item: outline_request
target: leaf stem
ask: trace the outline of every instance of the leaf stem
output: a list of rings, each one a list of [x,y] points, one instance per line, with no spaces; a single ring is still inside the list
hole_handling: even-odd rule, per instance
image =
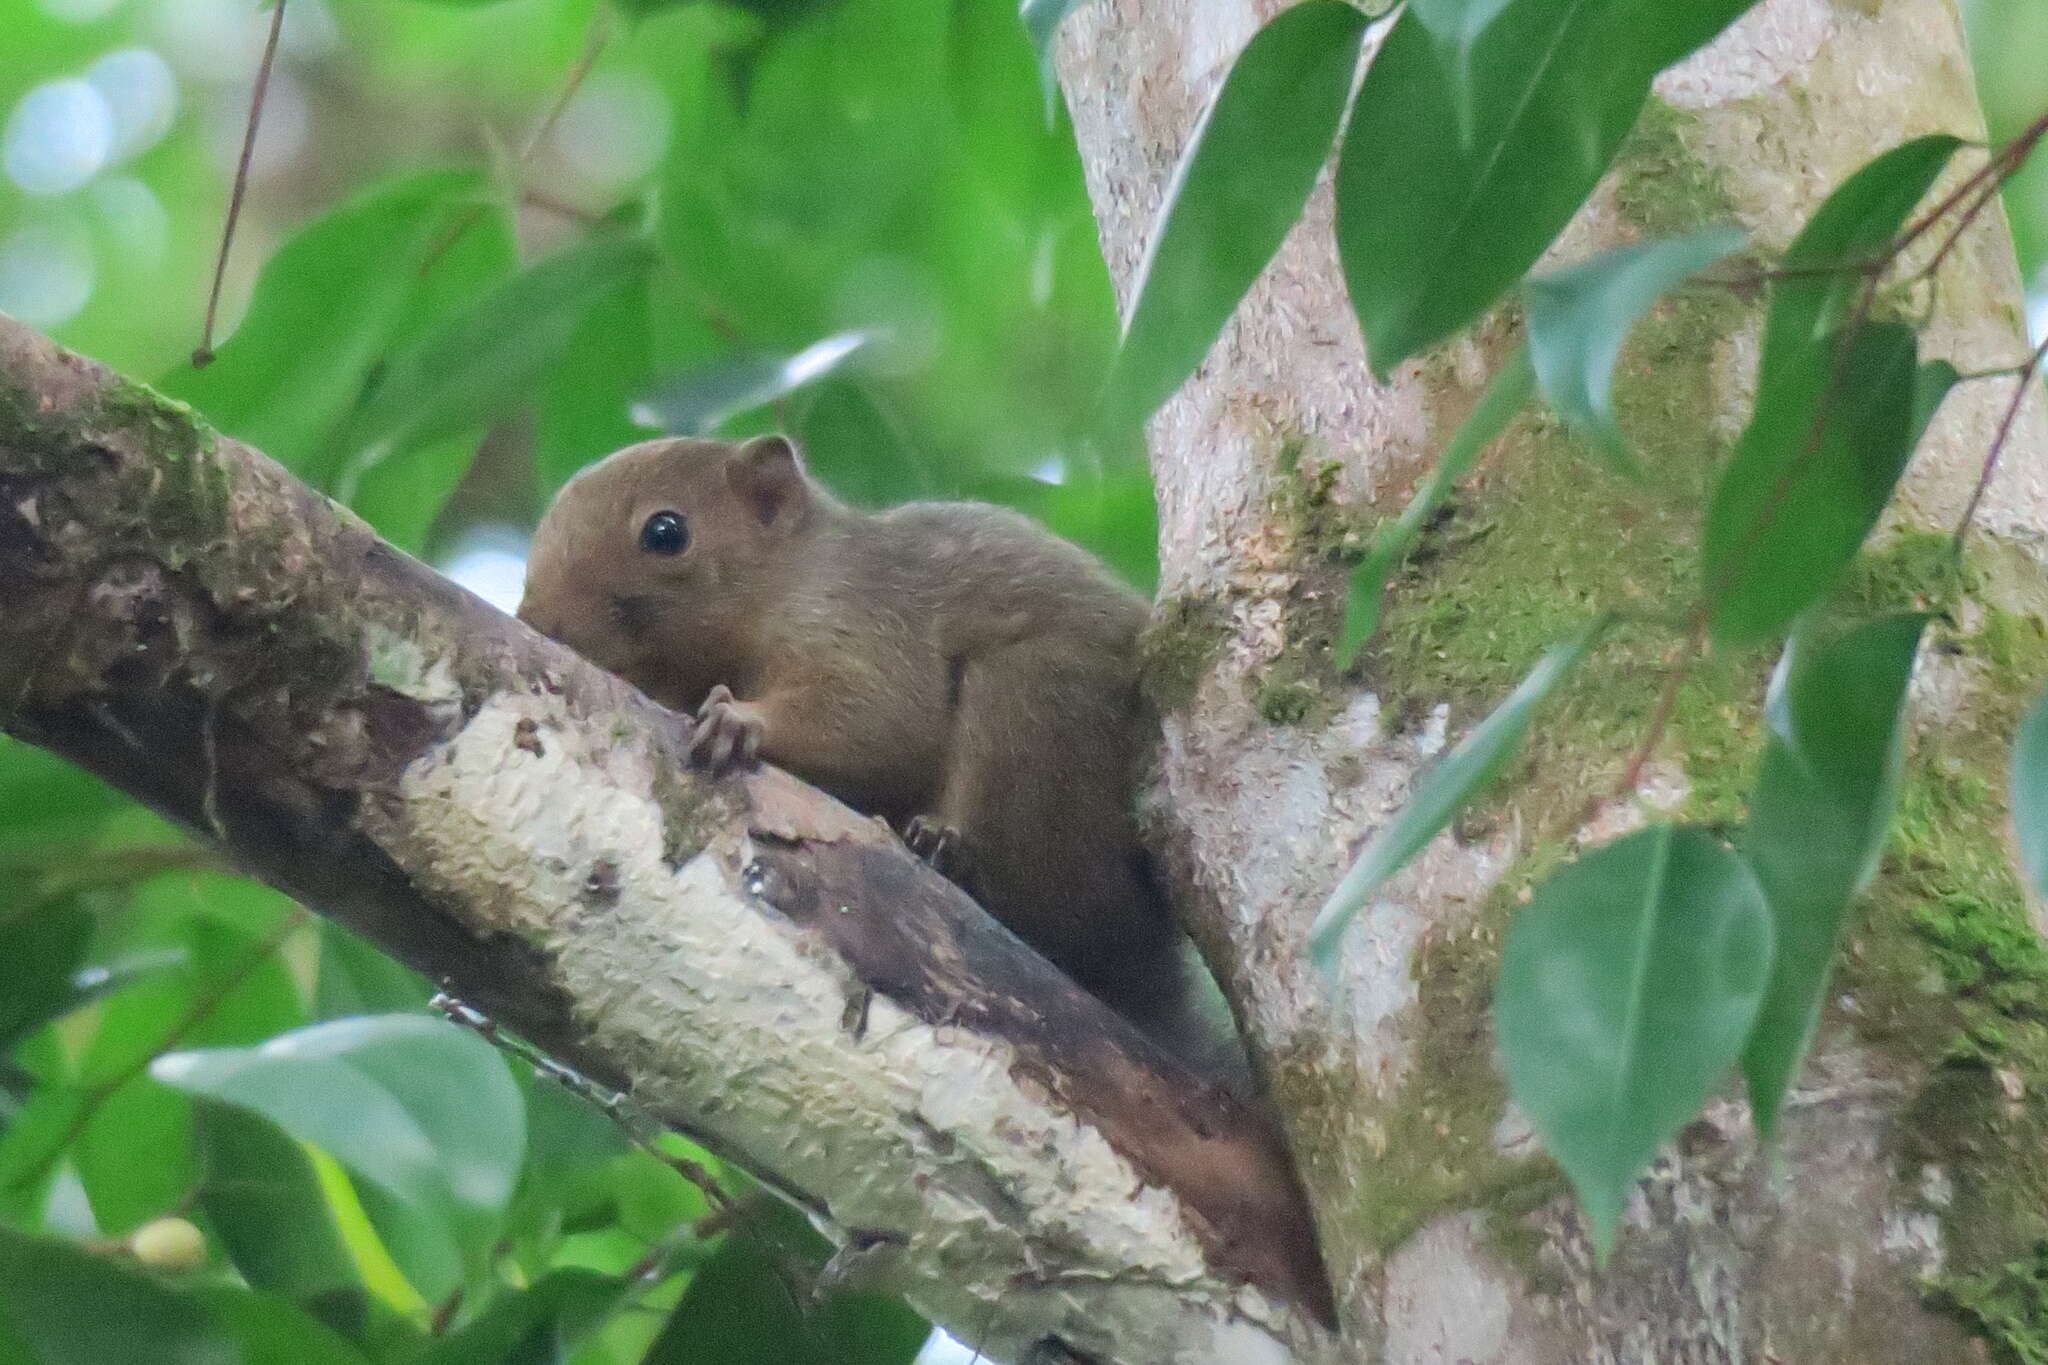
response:
[[[241,147],[207,303],[200,342],[190,358],[194,368],[202,368],[211,363],[218,310],[227,264],[244,203],[257,134],[280,39],[286,0],[275,0],[264,49],[255,79]]]

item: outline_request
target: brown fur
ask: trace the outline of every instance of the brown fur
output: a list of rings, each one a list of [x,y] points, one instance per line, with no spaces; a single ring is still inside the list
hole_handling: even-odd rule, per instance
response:
[[[956,876],[987,910],[1104,1000],[1207,1071],[1223,1070],[1214,1033],[1191,1008],[1182,938],[1166,912],[1135,830],[1134,779],[1154,724],[1138,688],[1136,642],[1147,604],[1084,552],[1009,510],[973,503],[920,503],[873,515],[842,506],[806,475],[791,443],[769,436],[741,444],[667,439],[628,447],[581,473],[563,489],[535,534],[520,617],[676,710],[700,711],[696,749],[717,767],[759,755],[900,828],[918,818],[957,834]],[[690,544],[674,558],[643,551],[639,536],[649,517],[666,509],[685,518]]]

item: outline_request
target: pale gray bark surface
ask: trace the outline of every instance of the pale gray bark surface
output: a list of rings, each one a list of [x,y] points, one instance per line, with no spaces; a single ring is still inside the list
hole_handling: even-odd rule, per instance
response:
[[[1496,1102],[1481,1122],[1417,1110],[1434,1056],[1491,1047],[1490,1035],[1442,1036],[1446,984],[1482,1001],[1496,959],[1488,889],[1538,843],[1518,816],[1441,839],[1361,916],[1346,945],[1344,1003],[1333,1010],[1299,955],[1310,919],[1361,842],[1399,805],[1419,767],[1445,743],[1443,710],[1386,714],[1372,687],[1315,673],[1324,703],[1301,724],[1270,724],[1257,702],[1275,672],[1314,649],[1343,574],[1300,527],[1298,469],[1334,462],[1337,507],[1364,525],[1394,510],[1462,416],[1502,350],[1503,320],[1373,384],[1334,256],[1328,183],[1192,381],[1154,420],[1149,436],[1161,510],[1162,620],[1206,622],[1215,634],[1194,686],[1167,720],[1161,817],[1196,927],[1268,1066],[1301,1162],[1357,1359],[1497,1365],[1605,1361],[1920,1361],[1970,1358],[1955,1321],[1924,1309],[1918,1277],[1945,1264],[1944,1170],[1902,1162],[1897,1123],[1926,1077],[1835,1019],[1791,1104],[1781,1180],[1773,1183],[1742,1104],[1718,1102],[1640,1186],[1614,1267],[1597,1274],[1575,1214],[1553,1186],[1523,1205],[1459,1170],[1503,1169],[1533,1147],[1525,1126]],[[1983,133],[1950,0],[1863,4],[1768,0],[1709,49],[1659,80],[1660,111],[1755,241],[1782,248],[1828,190],[1874,153],[1921,132]],[[1057,53],[1113,278],[1128,299],[1162,195],[1188,135],[1239,46],[1283,5],[1275,0],[1100,0],[1071,19]],[[1966,370],[2022,358],[2017,270],[1996,210],[1974,227],[1944,278],[1925,348]],[[1947,527],[1963,508],[2010,385],[1960,389],[1906,481],[1898,526]],[[2039,405],[2024,416],[1978,524],[2018,595],[2038,603],[2047,444]],[[1699,424],[1726,437],[1746,414],[1757,336],[1755,316],[1698,346]],[[1658,173],[1622,164],[1551,254],[1562,263],[1646,233],[1626,177]],[[1915,688],[1925,726],[2013,690],[1964,656],[1925,662]],[[1670,739],[1642,788],[1649,805],[1678,806],[1691,785]],[[1537,497],[1487,504],[1501,518],[1543,518],[1555,510]],[[1611,805],[1586,833],[1607,837],[1644,817]],[[1526,470],[1505,459],[1486,478],[1511,490]],[[1434,965],[1464,935],[1476,946],[1456,969]],[[1587,543],[1590,583],[1604,546]],[[1409,594],[1431,592],[1428,566]]]

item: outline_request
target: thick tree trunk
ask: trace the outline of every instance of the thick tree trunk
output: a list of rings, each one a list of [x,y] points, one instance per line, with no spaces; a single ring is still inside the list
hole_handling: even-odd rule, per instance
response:
[[[1305,1176],[1357,1358],[1392,1362],[1795,1361],[1804,1364],[1971,1359],[1963,1324],[2009,1334],[1981,1305],[2048,1229],[2048,1047],[2037,1016],[2048,982],[2003,845],[2003,757],[2016,713],[2042,677],[2044,426],[2037,403],[2016,432],[1970,545],[1966,607],[1939,628],[1917,677],[1918,726],[1900,832],[1839,971],[1836,1003],[1791,1106],[1781,1153],[1760,1153],[1743,1104],[1717,1101],[1641,1183],[1612,1265],[1600,1272],[1559,1178],[1503,1096],[1486,1008],[1502,929],[1520,891],[1578,842],[1606,838],[1644,817],[1611,805],[1585,830],[1575,815],[1613,784],[1643,733],[1668,640],[1631,634],[1550,711],[1519,772],[1370,906],[1348,941],[1341,1003],[1333,1008],[1300,957],[1309,920],[1360,843],[1400,803],[1421,763],[1505,693],[1540,650],[1607,605],[1679,609],[1695,586],[1699,491],[1747,413],[1759,317],[1734,299],[1680,299],[1649,319],[1624,359],[1620,409],[1664,486],[1645,494],[1618,487],[1543,418],[1527,417],[1498,444],[1391,600],[1360,677],[1338,678],[1326,660],[1344,576],[1329,547],[1400,506],[1513,338],[1511,317],[1374,385],[1342,290],[1326,186],[1196,377],[1155,419],[1150,436],[1161,511],[1162,599],[1153,661],[1168,703],[1162,831],[1202,939],[1267,1066]],[[1765,248],[1781,248],[1828,190],[1873,153],[1925,131],[1983,135],[1952,0],[1767,0],[1708,50],[1668,74],[1614,172],[1553,253],[1555,261],[1733,216]],[[1102,0],[1075,13],[1057,54],[1113,275],[1128,292],[1174,162],[1232,56],[1280,0]],[[1736,657],[1700,669],[1642,788],[1646,805],[1708,820],[1738,820],[1765,659]],[[1958,389],[1921,454],[1861,584],[1902,604],[1964,506],[2013,380]],[[2022,358],[2018,279],[2002,217],[1984,215],[1945,270],[1925,346],[1969,372]]]
[[[0,727],[74,759],[210,841],[245,869],[343,922],[649,1113],[733,1157],[804,1207],[842,1245],[843,1269],[900,1292],[995,1359],[1237,1363],[1285,1358],[1288,1341],[1314,1340],[1326,1298],[1297,1187],[1276,1139],[1259,1116],[1175,1066],[905,851],[889,831],[774,770],[709,785],[684,769],[676,716],[408,559],[260,455],[0,315]]]

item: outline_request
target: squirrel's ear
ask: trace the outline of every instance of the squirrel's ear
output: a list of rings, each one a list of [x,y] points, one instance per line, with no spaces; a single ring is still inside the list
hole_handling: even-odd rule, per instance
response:
[[[785,436],[776,434],[753,437],[741,444],[727,462],[728,483],[764,526],[772,525],[804,507],[809,491],[801,457],[794,443]]]

